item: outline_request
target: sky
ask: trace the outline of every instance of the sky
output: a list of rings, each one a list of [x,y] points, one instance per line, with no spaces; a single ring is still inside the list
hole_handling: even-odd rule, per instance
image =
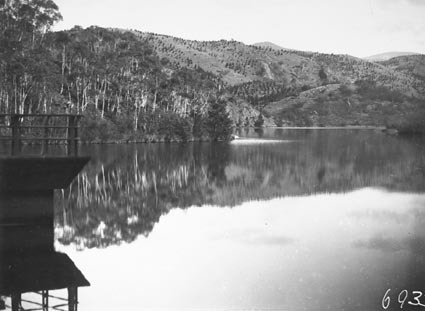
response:
[[[192,40],[209,40],[232,39],[249,44],[267,41],[272,42],[282,47],[307,51],[341,54],[348,54],[359,57],[364,57],[389,51],[425,53],[425,0],[178,0],[55,0],[63,17],[63,21],[54,26],[54,30],[70,29],[75,25],[87,27],[92,25],[137,30],[169,35]]]

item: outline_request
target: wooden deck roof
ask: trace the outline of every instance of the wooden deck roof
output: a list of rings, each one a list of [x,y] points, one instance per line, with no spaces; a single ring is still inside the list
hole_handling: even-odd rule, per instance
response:
[[[44,290],[54,290],[72,287],[90,286],[90,284],[81,272],[66,254],[55,252],[51,252],[32,255],[28,254],[17,256],[3,256],[0,252],[0,295],[10,295],[13,293],[19,293],[32,292]]]
[[[90,159],[89,157],[2,157],[0,160],[0,192],[15,191],[31,191],[66,188],[77,175]]]

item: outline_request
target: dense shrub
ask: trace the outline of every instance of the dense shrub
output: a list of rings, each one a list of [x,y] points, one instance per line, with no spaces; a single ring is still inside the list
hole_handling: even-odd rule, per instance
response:
[[[184,118],[174,113],[170,112],[162,112],[160,115],[159,129],[158,131],[159,135],[163,137],[167,141],[180,140],[184,141],[188,141],[192,136],[192,122],[188,118]]]
[[[166,141],[187,141],[193,138],[192,129],[194,126],[192,119],[188,117],[183,117],[173,112],[158,111],[141,113],[139,117],[139,125],[136,132],[133,127],[133,119],[123,114],[110,120],[108,117],[102,117],[97,111],[86,111],[81,126],[81,140],[90,142],[125,141],[149,137]]]
[[[283,120],[281,116],[275,116],[274,119],[274,121],[277,127],[282,127],[283,125]]]
[[[207,127],[208,132],[209,136],[212,140],[219,141],[225,141],[230,140],[232,133],[232,122],[226,109],[226,104],[225,100],[221,99],[210,99],[209,103],[210,105],[208,112]]]
[[[351,88],[350,88],[346,85],[345,84],[341,84],[339,88],[339,90],[342,95],[346,97],[351,96],[353,92]]]
[[[363,80],[359,80],[354,83],[357,85],[357,92],[363,96],[371,100],[381,100],[395,102],[399,103],[404,101],[404,96],[401,92],[389,89],[388,87],[377,85],[375,81]]]
[[[406,121],[394,124],[394,128],[398,129],[399,134],[406,135],[425,135],[425,109],[421,110],[414,113],[408,114],[410,115],[405,118]]]
[[[323,81],[321,82],[326,82],[328,78],[328,77],[323,67],[321,67],[318,74],[320,79],[321,80]]]
[[[193,137],[198,138],[196,139],[201,139],[208,136],[207,120],[207,116],[197,113],[193,113],[192,117],[193,121],[192,133]]]
[[[259,128],[263,127],[264,123],[264,118],[262,114],[259,114],[259,115],[257,119],[254,123],[254,127]]]
[[[82,141],[97,142],[105,142],[109,140],[118,140],[122,138],[122,137],[116,124],[110,120],[106,118],[102,118],[99,112],[89,110],[85,112],[84,117],[81,122],[81,126],[80,135]]]

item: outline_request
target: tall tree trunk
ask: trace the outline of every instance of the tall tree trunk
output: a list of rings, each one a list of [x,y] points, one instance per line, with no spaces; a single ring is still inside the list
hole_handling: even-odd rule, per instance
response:
[[[64,43],[62,53],[62,58],[61,75],[61,87],[60,94],[63,94],[64,86],[64,74],[65,70],[66,56],[66,46]]]

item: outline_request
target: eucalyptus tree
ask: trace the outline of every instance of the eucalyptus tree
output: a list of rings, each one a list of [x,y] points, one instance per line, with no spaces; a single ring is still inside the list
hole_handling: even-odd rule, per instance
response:
[[[0,111],[7,112],[23,112],[29,109],[40,109],[47,108],[46,103],[50,88],[46,86],[54,81],[52,74],[56,70],[52,70],[55,65],[43,43],[46,34],[55,22],[59,21],[62,17],[56,4],[50,0],[0,0],[0,77],[1,81],[0,88]]]

